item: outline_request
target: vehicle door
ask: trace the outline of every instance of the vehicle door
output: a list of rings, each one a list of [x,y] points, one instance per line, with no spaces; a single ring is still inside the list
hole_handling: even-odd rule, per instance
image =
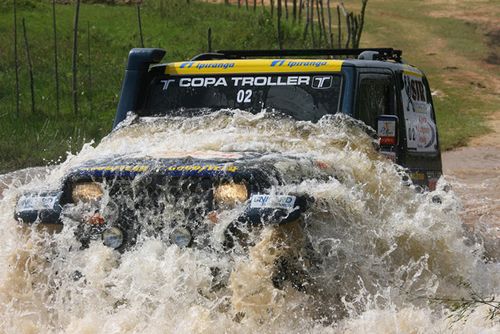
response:
[[[398,138],[401,134],[398,125],[396,91],[395,78],[392,71],[384,69],[360,69],[358,72],[354,116],[369,126],[377,131],[380,120],[384,119],[388,121],[379,124],[389,125],[391,129],[387,129],[390,133],[393,139],[382,143],[380,152],[395,162],[399,162],[399,143]]]
[[[407,168],[414,183],[419,185],[426,189],[434,190],[437,182],[442,173],[441,158],[435,115],[431,94],[428,83],[424,75],[420,72],[405,70],[398,73],[399,83],[398,91],[400,92],[401,102],[401,108],[400,115],[401,123],[401,128],[405,128],[405,133],[404,142],[401,143],[401,164]]]

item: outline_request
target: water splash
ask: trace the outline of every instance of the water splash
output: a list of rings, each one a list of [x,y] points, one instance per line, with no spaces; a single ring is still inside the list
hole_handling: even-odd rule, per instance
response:
[[[484,247],[466,236],[459,215],[461,207],[453,192],[445,192],[445,180],[440,180],[436,192],[419,194],[401,182],[401,171],[376,153],[372,138],[346,117],[326,117],[316,124],[276,118],[266,113],[254,115],[239,111],[224,111],[192,119],[172,118],[136,121],[112,133],[96,146],[86,145],[78,155],[70,156],[59,166],[26,181],[19,177],[4,179],[7,186],[0,201],[0,229],[3,239],[0,249],[0,327],[3,332],[89,332],[194,333],[230,332],[251,333],[257,331],[278,333],[303,332],[321,333],[475,332],[498,332],[500,324],[485,319],[488,307],[480,307],[464,322],[453,324],[447,317],[450,311],[440,303],[430,303],[435,298],[467,298],[468,291],[461,282],[484,296],[499,295],[500,269],[498,263],[484,261]],[[65,172],[87,160],[129,154],[137,156],[166,157],[182,156],[183,152],[198,155],[239,156],[234,152],[259,152],[261,161],[271,161],[277,156],[285,156],[275,167],[283,177],[284,184],[274,186],[273,191],[308,194],[315,198],[314,206],[300,222],[276,228],[267,227],[253,234],[250,250],[238,249],[228,254],[217,251],[224,228],[230,224],[241,208],[230,210],[219,217],[220,221],[209,233],[215,252],[196,248],[182,249],[163,242],[161,236],[143,238],[128,252],[120,254],[95,241],[83,250],[73,236],[76,225],[68,221],[63,230],[55,234],[40,228],[21,227],[12,218],[16,198],[24,189],[57,187]],[[284,262],[296,279],[281,281],[275,268]],[[441,205],[431,201],[436,195],[441,197]],[[143,219],[153,219],[145,213]]]

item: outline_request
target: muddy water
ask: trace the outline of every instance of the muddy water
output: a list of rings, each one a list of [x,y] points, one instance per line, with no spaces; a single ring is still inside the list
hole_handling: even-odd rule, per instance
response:
[[[3,198],[0,202],[0,232],[4,239],[0,246],[0,332],[141,333],[253,333],[257,332],[282,333],[411,333],[426,332],[495,333],[500,330],[500,324],[486,319],[488,308],[481,306],[463,322],[452,323],[449,308],[435,300],[469,298],[472,290],[482,296],[499,296],[500,272],[498,262],[489,261],[481,237],[470,238],[463,226],[460,203],[453,191],[443,191],[447,180],[441,180],[437,191],[429,194],[419,194],[401,182],[400,171],[374,152],[371,138],[343,118],[328,118],[316,124],[274,118],[267,114],[252,115],[237,111],[220,113],[188,120],[179,118],[133,124],[106,137],[99,146],[87,145],[77,156],[70,156],[63,164],[26,182],[15,177],[4,180]],[[22,191],[32,188],[54,188],[69,169],[88,159],[133,152],[137,155],[162,156],[180,155],[184,152],[261,152],[263,161],[284,153],[290,157],[275,166],[287,183],[274,186],[273,191],[305,193],[315,198],[314,205],[300,223],[279,228],[266,227],[254,235],[251,249],[220,253],[221,232],[244,208],[237,207],[220,215],[220,222],[210,230],[213,251],[193,248],[181,249],[158,238],[144,238],[130,251],[120,254],[95,241],[82,251],[73,236],[74,224],[68,220],[61,233],[55,234],[19,226],[12,218],[16,197]],[[287,280],[278,285],[274,280],[278,260],[285,256],[296,260],[293,268],[307,277],[301,289]],[[216,266],[220,274],[217,283],[212,272]],[[433,203],[432,196],[441,197],[441,204]]]

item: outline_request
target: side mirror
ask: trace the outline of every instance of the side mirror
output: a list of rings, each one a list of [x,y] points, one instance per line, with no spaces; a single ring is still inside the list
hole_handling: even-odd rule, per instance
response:
[[[396,146],[398,143],[398,123],[399,121],[397,116],[391,115],[381,115],[377,117],[377,134],[380,139],[380,147],[387,146]]]

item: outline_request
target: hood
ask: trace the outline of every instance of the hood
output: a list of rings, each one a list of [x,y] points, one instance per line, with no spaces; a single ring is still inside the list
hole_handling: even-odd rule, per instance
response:
[[[67,180],[74,181],[83,179],[122,178],[134,178],[139,175],[152,175],[156,176],[230,178],[253,180],[273,179],[279,183],[286,183],[309,176],[318,178],[322,176],[327,177],[332,175],[333,171],[332,166],[322,161],[302,156],[294,156],[278,153],[265,154],[256,152],[228,152],[209,151],[205,152],[165,152],[165,154],[152,156],[133,153],[126,155],[116,155],[87,161],[69,172]]]
[[[261,161],[257,162],[263,154],[246,152],[219,152],[215,151],[199,152],[179,152],[173,151],[153,155],[142,155],[136,152],[124,155],[116,155],[90,160],[72,169],[68,174],[68,179],[95,178],[133,178],[141,174],[187,177],[230,177],[245,174],[254,174],[255,170],[271,172],[272,166],[272,161],[265,162]]]

